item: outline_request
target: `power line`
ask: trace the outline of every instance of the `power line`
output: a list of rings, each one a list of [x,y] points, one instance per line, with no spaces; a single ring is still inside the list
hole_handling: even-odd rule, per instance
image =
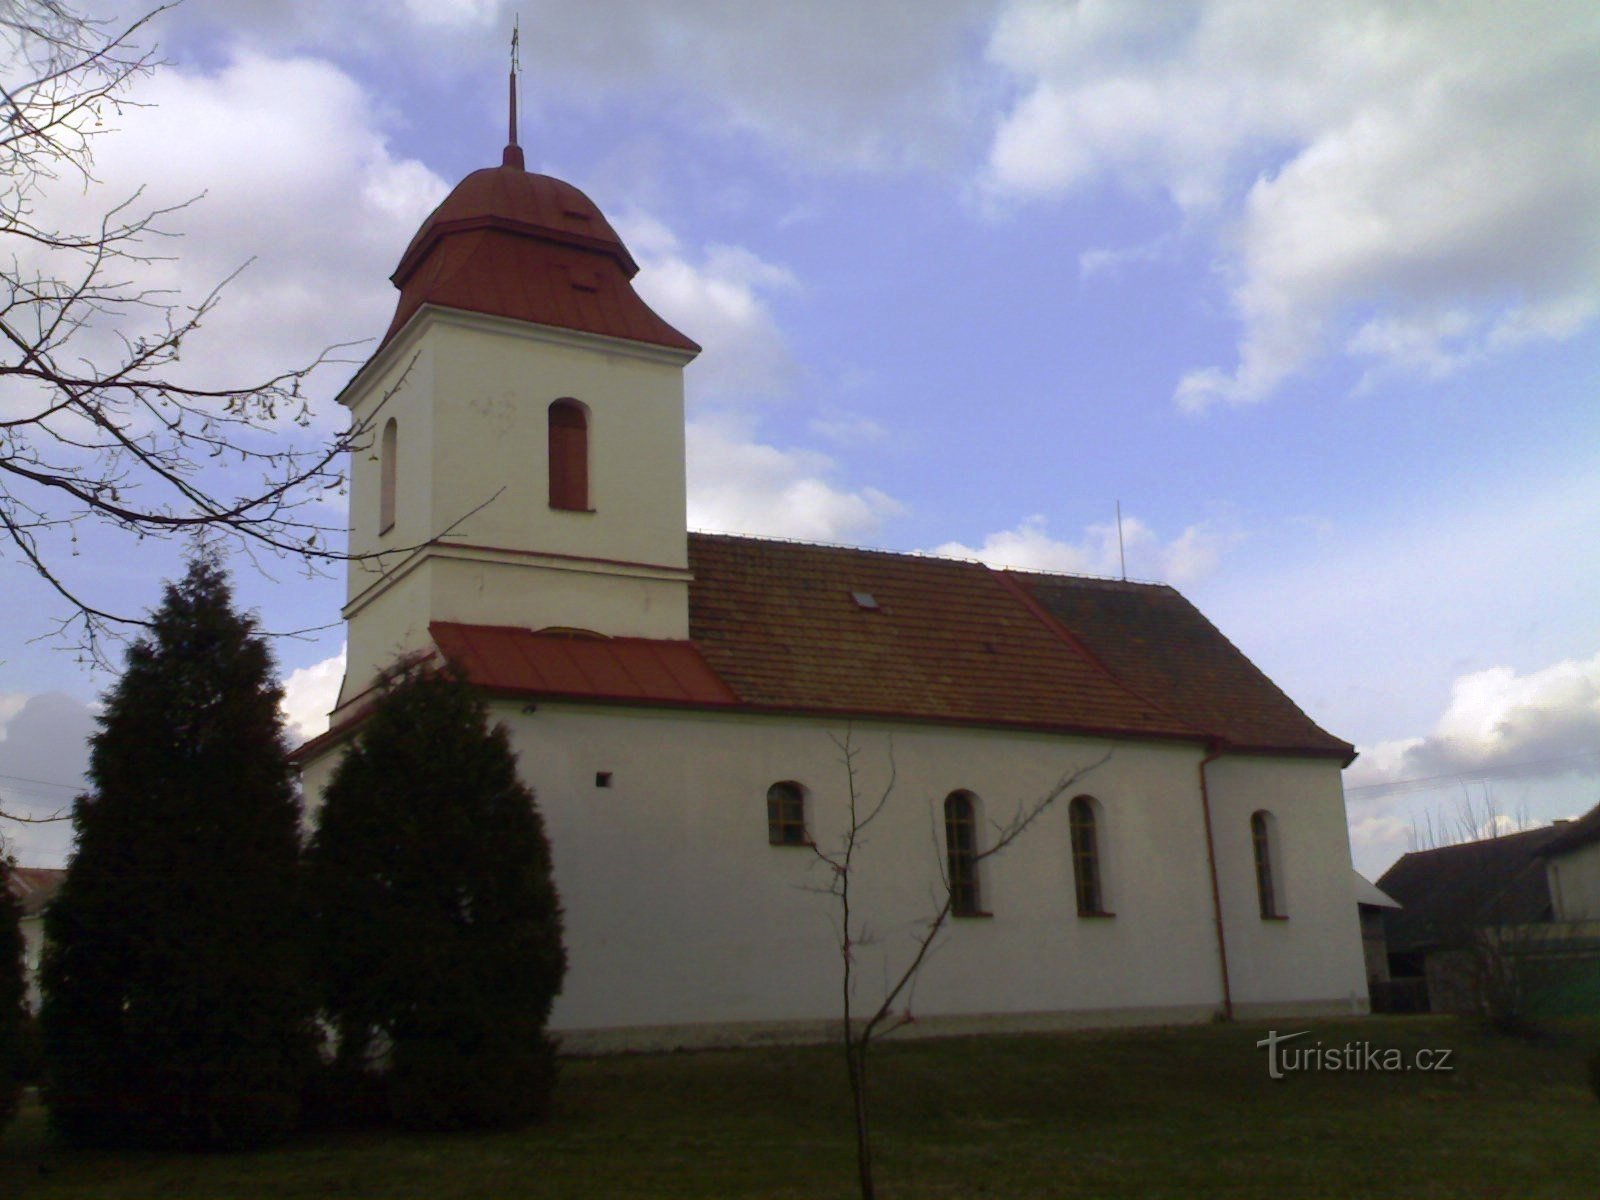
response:
[[[58,788],[71,791],[80,791],[84,787],[81,783],[75,784],[35,779],[0,773],[0,780]]]
[[[1345,789],[1346,796],[1359,793],[1405,792],[1427,790],[1441,783],[1464,781],[1476,782],[1497,779],[1523,769],[1600,758],[1600,750],[1575,753],[1571,755],[1501,764],[1485,770],[1418,777],[1349,787]]]

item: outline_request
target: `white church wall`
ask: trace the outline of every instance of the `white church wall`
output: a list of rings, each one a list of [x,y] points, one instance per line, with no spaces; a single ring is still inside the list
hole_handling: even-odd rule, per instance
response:
[[[350,552],[359,559],[351,564],[347,586],[347,603],[362,594],[401,561],[398,555],[375,559],[366,556],[417,546],[432,536],[433,476],[427,465],[433,460],[435,371],[434,342],[407,334],[387,346],[352,382],[341,399],[350,409],[351,419],[369,424],[369,442],[350,458],[349,509]],[[395,524],[387,533],[380,533],[379,509],[382,427],[393,418],[399,434]]]
[[[688,356],[652,346],[476,315],[440,311],[428,315],[434,331],[438,377],[450,383],[438,391],[433,523],[440,530],[459,520],[450,540],[483,546],[683,569],[687,564],[684,413],[682,368]],[[577,399],[589,413],[589,514],[550,508],[546,412],[551,402],[565,398]]]
[[[731,1040],[750,1030],[822,1029],[838,1011],[839,961],[825,867],[808,849],[767,844],[765,794],[771,782],[793,779],[808,788],[808,827],[824,847],[838,843],[845,823],[845,776],[829,734],[844,735],[844,722],[541,704],[531,713],[509,701],[498,706],[549,825],[573,964],[552,1024],[588,1045],[598,1032],[631,1027],[633,1042]],[[985,870],[982,905],[990,917],[954,919],[919,979],[913,1002],[921,1027],[936,1029],[956,1018],[982,1018],[999,1027],[1203,1019],[1221,1007],[1221,986],[1196,770],[1199,747],[1126,742],[1076,789],[1100,800],[1108,918],[1076,915],[1065,800]],[[1253,759],[1230,764],[1212,784],[1235,997],[1264,1011],[1350,1011],[1352,993],[1366,994],[1336,764]],[[1108,744],[1087,739],[871,722],[856,725],[862,796],[868,803],[880,793],[893,749],[896,791],[861,851],[857,901],[875,936],[855,951],[864,1003],[911,950],[917,926],[939,907],[944,796],[961,787],[981,798],[985,823],[1003,822],[1073,768],[1095,761]],[[1283,811],[1284,865],[1294,896],[1290,919],[1260,928],[1248,838],[1232,838],[1232,826],[1269,801]]]
[[[1365,1011],[1368,993],[1361,944],[1358,911],[1352,889],[1347,826],[1339,764],[1328,760],[1225,756],[1208,766],[1218,866],[1234,999],[1240,1015],[1344,998],[1350,1011]],[[1271,813],[1274,839],[1274,884],[1282,920],[1263,919],[1260,912],[1250,820],[1256,810]]]
[[[345,397],[355,417],[372,424],[372,447],[352,456],[350,568],[346,614],[351,630],[342,705],[369,686],[379,669],[426,644],[429,621],[598,629],[614,635],[683,640],[689,633],[682,367],[688,356],[661,348],[450,310],[424,309],[353,383]],[[552,400],[576,398],[589,412],[590,513],[558,510],[549,506],[547,409]],[[382,429],[392,417],[398,429],[395,525],[385,533],[379,530]]]

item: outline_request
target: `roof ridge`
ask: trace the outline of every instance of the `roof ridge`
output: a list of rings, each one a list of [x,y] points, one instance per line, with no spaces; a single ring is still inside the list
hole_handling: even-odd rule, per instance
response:
[[[1012,572],[1065,580],[1098,584],[1125,585],[1130,588],[1159,588],[1177,592],[1170,583],[1146,580],[1134,580],[1084,573],[1063,572],[1006,565],[998,567],[979,558],[942,554],[921,550],[898,550],[779,535],[733,533],[692,528],[688,532],[691,537],[711,538],[842,551],[888,557],[979,566],[996,573]]]

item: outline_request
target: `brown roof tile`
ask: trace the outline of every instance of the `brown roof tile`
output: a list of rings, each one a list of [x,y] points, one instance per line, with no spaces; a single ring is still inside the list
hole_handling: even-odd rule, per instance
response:
[[[998,571],[973,562],[722,535],[690,534],[690,642],[591,637],[435,623],[434,641],[476,684],[502,692],[777,712],[890,718],[1189,741],[1222,740],[1238,750],[1348,758],[1350,745],[1322,731],[1177,592],[1164,586]]]
[[[1323,731],[1193,605],[1170,586],[1029,573],[1011,573],[1058,620],[1073,632],[1095,657],[1133,690],[1152,698],[1193,726],[1205,729],[1239,748],[1322,752],[1348,758],[1353,752],[1351,745]]]
[[[635,292],[630,281],[639,270],[621,240],[590,199],[570,184],[511,166],[479,170],[466,177],[425,221],[403,256],[392,280],[402,292],[384,343],[393,338],[425,303],[604,335],[696,353],[700,347],[661,318]]]
[[[1033,612],[998,574],[977,563],[726,536],[697,534],[690,537],[691,639],[746,704],[781,710],[888,715],[969,723],[1197,738],[1204,733],[1132,692]],[[864,609],[852,595],[869,593],[878,607]]]

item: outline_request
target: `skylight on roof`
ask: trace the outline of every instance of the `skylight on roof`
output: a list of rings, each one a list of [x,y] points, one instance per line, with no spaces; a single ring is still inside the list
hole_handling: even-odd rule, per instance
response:
[[[872,594],[864,591],[852,591],[851,595],[858,607],[867,610],[878,610],[880,606]]]

